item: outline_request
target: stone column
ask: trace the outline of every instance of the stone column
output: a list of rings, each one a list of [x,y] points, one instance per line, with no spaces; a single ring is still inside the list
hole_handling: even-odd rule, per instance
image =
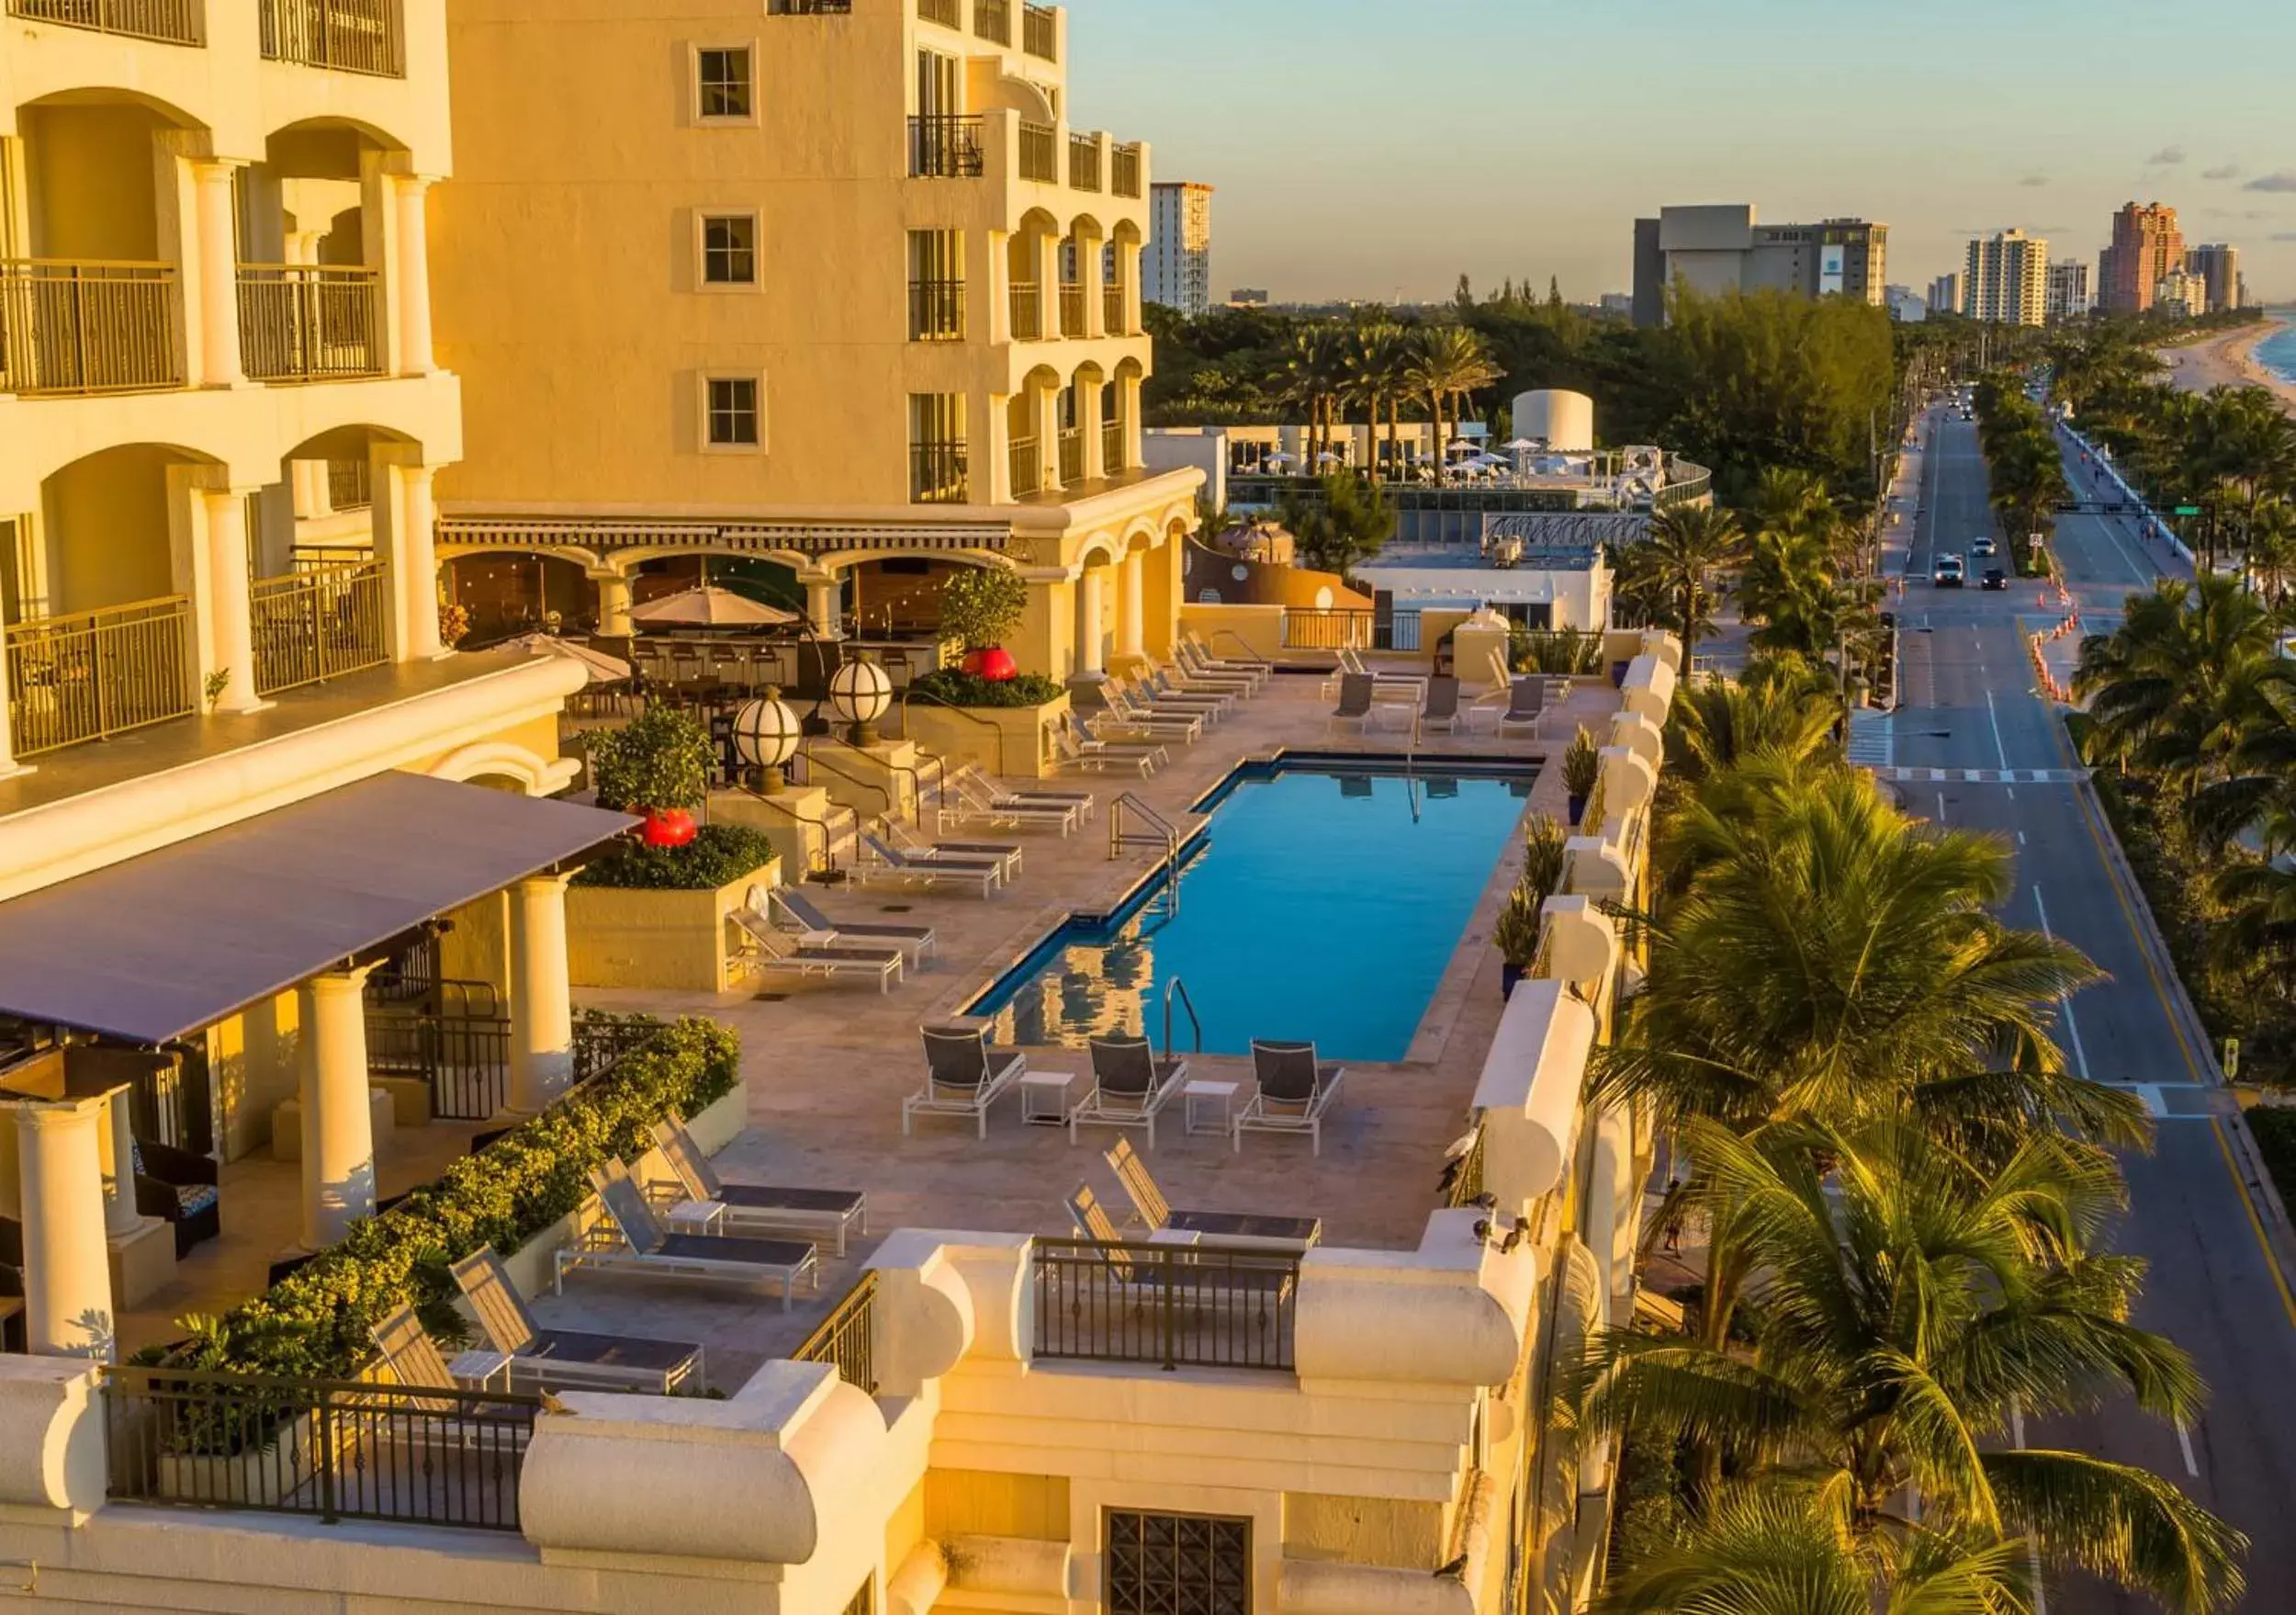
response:
[[[825,579],[804,579],[807,600],[807,614],[814,630],[826,639],[836,639],[843,638],[841,616],[841,586],[838,579],[833,575]]]
[[[434,369],[427,271],[427,233],[425,198],[431,180],[420,175],[400,175],[396,178],[397,236],[396,292],[400,314],[399,330],[400,340],[399,370],[405,375],[429,374]]]
[[[1104,268],[1105,238],[1078,238],[1079,276],[1084,296],[1083,334],[1089,339],[1107,335],[1104,310],[1103,288],[1107,283]],[[1105,175],[1107,149],[1104,142],[1102,150]]]
[[[569,875],[536,875],[518,882],[511,892],[511,1032],[510,1110],[524,1114],[541,1111],[567,1089],[572,1077],[572,1032],[565,895]]]
[[[237,269],[234,222],[233,175],[236,164],[203,161],[192,164],[197,200],[196,235],[200,278],[199,318],[201,333],[202,384],[213,387],[233,386],[244,381],[237,304]]]
[[[392,558],[392,573],[400,604],[401,628],[399,659],[403,661],[432,660],[444,654],[439,631],[438,583],[434,543],[434,515],[432,489],[433,469],[420,464],[400,467],[400,493],[395,553]]]
[[[311,977],[298,988],[303,1045],[300,1095],[301,1165],[303,1196],[302,1245],[317,1251],[341,1241],[355,1218],[373,1214],[377,1199],[375,1149],[370,1108],[364,993],[368,966]]]
[[[1032,233],[1031,240],[1039,292],[1039,336],[1049,340],[1061,336],[1060,312],[1061,259],[1064,238],[1051,231],[1038,230]]]
[[[210,632],[209,668],[226,675],[222,691],[213,708],[225,714],[258,711],[267,705],[256,693],[245,503],[248,491],[240,489],[201,490],[207,516]]]
[[[602,573],[592,575],[598,593],[599,612],[598,633],[602,636],[628,637],[634,632],[634,626],[631,618],[632,591],[629,580],[618,574]]]
[[[15,1105],[25,1266],[27,1346],[32,1354],[112,1358],[116,1351],[98,1135],[102,1099],[50,1102],[27,1102]]]
[[[1101,428],[1103,424],[1103,393],[1100,384],[1075,383],[1078,403],[1077,420],[1083,446],[1082,478],[1087,481],[1099,480],[1106,475]]]
[[[134,1145],[129,1089],[117,1089],[106,1098],[107,1124],[104,1141],[105,1234],[113,1239],[136,1233],[142,1223],[136,1207],[133,1177]]]
[[[1128,553],[1119,570],[1117,653],[1120,661],[1135,661],[1144,658],[1144,553],[1135,550]]]
[[[1103,568],[1088,566],[1082,570],[1076,585],[1077,678],[1097,683],[1105,674],[1105,661],[1102,625]]]
[[[329,462],[298,457],[290,462],[290,482],[295,516],[299,520],[318,519],[332,514]]]

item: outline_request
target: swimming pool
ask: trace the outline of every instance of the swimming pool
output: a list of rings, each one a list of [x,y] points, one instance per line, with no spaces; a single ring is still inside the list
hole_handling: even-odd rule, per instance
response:
[[[1114,916],[1076,918],[1057,930],[970,1006],[967,1013],[994,1018],[996,1042],[1081,1046],[1092,1034],[1131,1031],[1162,1042],[1165,983],[1179,978],[1202,1023],[1204,1053],[1245,1055],[1252,1038],[1314,1040],[1322,1057],[1376,1063],[1402,1060],[1491,871],[1515,832],[1535,774],[1525,767],[1446,767],[1433,773],[1370,763],[1290,761],[1245,765],[1198,806],[1211,812],[1186,864],[1175,912],[1162,901],[1162,881],[1148,883]],[[1194,1041],[1186,1015],[1175,1010],[1174,1045],[1185,1051]]]

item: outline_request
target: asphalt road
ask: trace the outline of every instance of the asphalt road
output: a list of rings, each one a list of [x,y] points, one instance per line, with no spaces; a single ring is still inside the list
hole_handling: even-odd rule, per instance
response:
[[[1935,417],[1919,464],[1920,512],[1898,526],[1906,590],[1895,604],[1904,629],[1904,702],[1890,726],[1892,776],[1912,810],[1951,825],[1994,832],[2014,842],[2019,885],[2005,916],[2014,924],[2046,927],[2083,950],[2110,977],[2075,996],[2062,1021],[2060,1042],[2091,1078],[2138,1089],[2158,1122],[2155,1150],[2126,1160],[2132,1204],[2117,1244],[2152,1264],[2139,1322],[2175,1339],[2191,1354],[2212,1392],[2206,1416],[2187,1432],[2159,1424],[2126,1403],[2026,1431],[2030,1444],[2084,1450],[2154,1468],[2250,1535],[2246,1611],[2296,1612],[2296,1538],[2286,1511],[2296,1505],[2296,1315],[2216,1116],[2229,1107],[2195,1022],[2171,995],[2166,954],[2126,876],[2108,853],[2110,831],[2083,783],[2054,709],[2037,692],[2021,634],[2057,621],[2063,607],[2039,603],[2031,582],[2001,593],[1933,588],[1932,559],[1988,531],[1985,475],[1974,428],[1948,411]],[[2126,522],[2082,514],[2060,519],[2060,563],[2090,631],[2117,618],[2123,597],[2173,561],[2138,540]],[[2150,1601],[2083,1584],[2054,1590],[2049,1615],[2151,1610]],[[2014,781],[1967,779],[1966,771],[2015,772]],[[2089,473],[2075,458],[2067,472],[2080,491]],[[1971,559],[1973,580],[1991,562]]]

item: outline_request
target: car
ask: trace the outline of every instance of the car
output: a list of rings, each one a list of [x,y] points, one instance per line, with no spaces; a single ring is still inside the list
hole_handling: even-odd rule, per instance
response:
[[[2009,583],[2004,570],[1997,566],[1987,568],[1982,576],[1981,586],[1982,590],[2006,592]]]
[[[1944,556],[1937,559],[1933,573],[1934,586],[1959,588],[1964,584],[1964,570],[1963,560],[1957,556]]]
[[[1969,548],[1969,552],[1972,557],[1984,558],[1994,556],[1997,552],[1996,541],[1988,536],[1979,536],[1972,539]]]

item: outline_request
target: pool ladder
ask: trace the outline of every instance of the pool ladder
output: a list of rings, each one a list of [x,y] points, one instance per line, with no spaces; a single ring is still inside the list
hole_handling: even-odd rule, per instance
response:
[[[1127,846],[1144,845],[1160,849],[1165,877],[1159,901],[1167,917],[1176,915],[1179,908],[1179,861],[1182,841],[1180,831],[1129,790],[1117,796],[1109,813],[1110,861],[1117,860]]]

